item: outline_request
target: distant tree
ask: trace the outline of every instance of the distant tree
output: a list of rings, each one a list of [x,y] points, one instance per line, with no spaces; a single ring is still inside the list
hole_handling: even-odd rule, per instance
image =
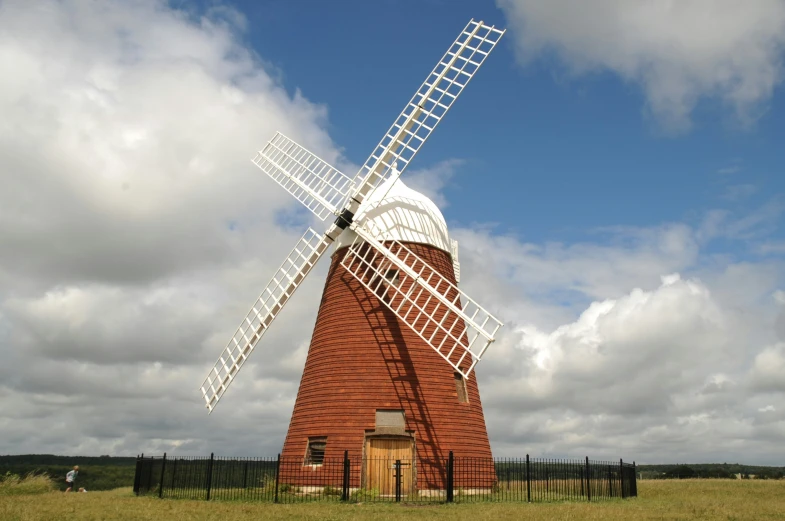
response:
[[[696,473],[694,469],[689,466],[685,465],[678,465],[665,472],[665,477],[671,479],[684,479],[696,477]]]

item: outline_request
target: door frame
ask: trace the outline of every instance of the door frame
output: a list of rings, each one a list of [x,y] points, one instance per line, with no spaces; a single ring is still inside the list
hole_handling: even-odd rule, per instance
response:
[[[402,440],[406,440],[411,442],[412,453],[411,470],[411,488],[410,493],[414,492],[417,488],[417,452],[416,441],[414,433],[398,434],[376,434],[372,432],[368,432],[364,435],[362,450],[362,460],[361,487],[368,489],[368,450],[371,440],[379,439]]]

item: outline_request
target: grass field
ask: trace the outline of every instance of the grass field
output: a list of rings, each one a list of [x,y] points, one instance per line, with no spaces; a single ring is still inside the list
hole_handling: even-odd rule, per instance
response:
[[[360,519],[377,520],[395,518],[417,519],[472,520],[524,519],[531,520],[663,520],[785,520],[785,481],[759,480],[697,480],[639,481],[639,497],[631,500],[613,500],[596,503],[566,503],[544,504],[489,503],[413,506],[390,504],[360,504],[312,503],[289,505],[229,502],[213,502],[135,497],[129,488],[111,491],[64,495],[60,492],[0,496],[0,519],[7,521],[22,521],[64,519],[75,520],[191,520],[230,519],[234,520],[279,519],[331,520]]]

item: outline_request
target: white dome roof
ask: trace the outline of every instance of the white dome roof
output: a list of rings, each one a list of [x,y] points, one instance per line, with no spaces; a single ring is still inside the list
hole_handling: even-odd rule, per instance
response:
[[[406,186],[402,180],[398,179],[387,181],[378,187],[361,205],[356,214],[355,219],[369,219],[380,229],[387,232],[391,238],[403,242],[410,242],[430,244],[452,255],[447,225],[438,207],[426,196]],[[356,234],[348,228],[335,241],[335,251],[354,242]]]

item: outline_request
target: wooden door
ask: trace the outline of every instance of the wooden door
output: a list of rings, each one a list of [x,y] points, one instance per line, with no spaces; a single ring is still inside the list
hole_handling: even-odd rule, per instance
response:
[[[400,459],[401,496],[407,495],[412,488],[414,465],[413,440],[402,438],[369,438],[366,447],[366,489],[378,489],[380,496],[394,496],[396,487],[395,481],[396,475],[395,462]]]

